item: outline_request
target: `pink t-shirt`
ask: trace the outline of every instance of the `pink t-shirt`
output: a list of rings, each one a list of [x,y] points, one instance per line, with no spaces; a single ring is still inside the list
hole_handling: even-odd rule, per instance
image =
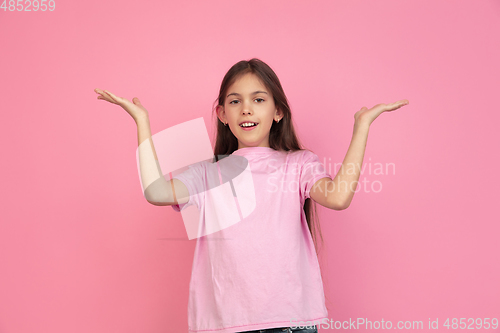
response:
[[[252,175],[255,193],[255,209],[242,220],[222,230],[197,238],[189,290],[188,311],[189,332],[210,332],[229,333],[278,327],[290,327],[299,322],[319,322],[328,316],[318,260],[303,208],[304,203],[314,183],[324,177],[331,178],[315,153],[305,150],[291,152],[278,151],[268,147],[248,147],[237,150],[230,155],[243,156],[248,162]],[[207,170],[209,162],[195,164],[184,172],[174,177],[185,184],[190,194],[189,202],[171,207],[178,212],[194,204],[202,215],[204,211]]]

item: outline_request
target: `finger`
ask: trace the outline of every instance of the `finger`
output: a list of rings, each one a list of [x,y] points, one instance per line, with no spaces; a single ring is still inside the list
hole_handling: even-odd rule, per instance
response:
[[[107,101],[114,104],[117,104],[108,94],[101,90],[96,88],[94,91],[99,94],[101,95],[96,98]]]
[[[407,104],[407,101],[403,100],[399,101],[398,101],[389,105],[390,108],[398,108],[403,106]]]
[[[396,103],[385,104],[384,107],[384,111],[393,111],[403,106],[404,105],[400,102],[394,102]]]
[[[134,97],[132,100],[135,105],[142,106],[141,102],[140,101],[137,97]]]
[[[106,90],[103,91],[110,96],[113,100],[118,101],[119,101],[120,98],[116,96],[110,92]]]
[[[105,98],[109,96],[103,91],[97,88],[94,90],[97,94],[98,94]]]

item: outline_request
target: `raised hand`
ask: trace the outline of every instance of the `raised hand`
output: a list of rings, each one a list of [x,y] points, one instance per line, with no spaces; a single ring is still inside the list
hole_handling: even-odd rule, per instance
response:
[[[94,91],[98,94],[97,99],[101,99],[120,106],[128,112],[137,123],[138,119],[143,118],[143,117],[148,118],[149,116],[148,112],[141,103],[137,97],[134,97],[132,100],[133,102],[121,97],[119,97],[106,90],[101,90],[97,88]]]
[[[409,104],[409,101],[405,99],[406,100],[401,100],[391,104],[378,104],[370,109],[364,107],[355,113],[354,117],[356,123],[365,123],[369,125],[378,117],[381,113],[389,111],[393,111],[405,105]]]

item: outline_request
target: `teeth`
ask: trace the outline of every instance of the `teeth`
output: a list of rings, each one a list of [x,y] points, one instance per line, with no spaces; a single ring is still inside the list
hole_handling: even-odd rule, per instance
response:
[[[256,123],[246,123],[239,125],[242,127],[248,127],[254,125],[256,125]]]

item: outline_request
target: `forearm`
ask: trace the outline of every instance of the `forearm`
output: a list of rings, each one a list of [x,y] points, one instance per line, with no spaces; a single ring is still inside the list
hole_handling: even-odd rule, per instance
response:
[[[347,208],[350,204],[354,196],[359,179],[361,167],[363,160],[367,142],[369,130],[369,124],[365,123],[354,123],[353,135],[348,149],[340,169],[332,181],[334,185],[329,194],[333,202],[341,203],[341,206]]]
[[[143,117],[136,120],[138,139],[138,146],[139,146],[147,139],[151,138],[152,134],[151,133],[149,117]],[[156,153],[153,148],[153,152],[155,153],[154,157],[156,158]]]
[[[156,153],[152,138],[149,119],[147,116],[136,120],[138,135],[138,153],[140,173],[143,189],[143,193],[147,201],[153,203],[174,204],[172,187],[163,175]]]

